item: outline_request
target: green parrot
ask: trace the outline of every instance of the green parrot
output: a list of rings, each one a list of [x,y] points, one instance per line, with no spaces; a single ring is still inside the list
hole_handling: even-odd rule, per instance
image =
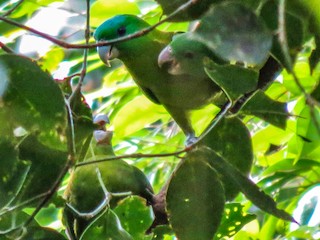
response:
[[[189,21],[197,19],[203,15],[209,8],[210,5],[217,2],[221,2],[221,0],[197,0],[199,1],[194,1],[194,3],[189,7],[185,10],[181,12],[169,20],[170,21],[174,22]],[[188,2],[190,0],[156,0],[156,1],[161,7],[165,15],[169,15],[179,8],[182,5]]]
[[[117,193],[125,193],[138,195],[146,199],[148,205],[152,204],[153,200],[153,189],[145,175],[137,168],[122,160],[111,160],[77,167],[71,175],[65,193],[66,204],[63,215],[68,234],[71,239],[79,239],[84,231],[89,225],[108,205],[115,206],[117,202],[125,196],[117,196]],[[98,140],[96,154],[102,157],[107,157],[114,156],[113,148],[111,144],[112,132],[101,130],[97,130],[94,135],[96,140]]]
[[[158,56],[162,49],[171,42],[174,34],[160,31],[156,29],[147,34],[133,39],[116,43],[109,46],[98,47],[98,52],[102,61],[107,64],[109,60],[116,58],[120,59],[124,64],[134,80],[145,95],[153,102],[157,104],[162,104],[187,136],[187,143],[192,143],[195,139],[195,134],[190,122],[188,114],[190,110],[197,109],[211,102],[214,102],[217,97],[221,95],[221,90],[215,83],[207,78],[197,77],[188,74],[174,75],[170,74],[164,66],[162,68],[158,66]],[[132,15],[118,15],[101,24],[95,31],[94,36],[97,42],[112,40],[135,33],[150,26],[147,22],[136,16]]]
[[[220,66],[228,63],[217,56],[201,42],[200,42],[193,37],[193,32],[181,33],[173,39],[168,46],[163,49],[159,55],[158,60],[159,66],[166,69],[171,74],[175,76],[184,75],[194,76],[194,80],[198,82],[198,79],[206,79],[206,81],[213,81],[207,74],[204,67],[204,59],[208,58]],[[270,56],[260,69],[256,85],[252,85],[251,90],[244,92],[242,96],[234,102],[234,104],[230,110],[231,113],[237,113],[238,110],[243,114],[255,116],[265,121],[278,127],[284,128],[286,123],[287,117],[289,116],[284,103],[271,99],[262,91],[257,92],[260,88],[262,90],[272,83],[272,82],[281,71],[281,67],[277,61],[271,56]],[[214,105],[221,106],[228,101],[223,93],[221,93],[220,97],[217,93],[214,101]],[[230,78],[227,72],[224,77]],[[242,107],[245,102],[245,106],[243,109]]]

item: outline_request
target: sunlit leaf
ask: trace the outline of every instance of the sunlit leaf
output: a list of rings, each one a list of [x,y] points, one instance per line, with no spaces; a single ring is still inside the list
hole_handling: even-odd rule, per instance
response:
[[[107,19],[112,17],[118,14],[134,14],[136,15],[140,13],[140,11],[137,5],[133,1],[125,0],[110,0],[106,2],[106,1],[103,0],[99,0],[94,2],[91,6],[91,22],[92,26],[97,26]]]
[[[148,127],[148,125],[162,118],[162,117],[166,117],[165,111],[163,107],[159,105],[156,105],[149,100],[143,96],[139,96],[134,99],[127,104],[118,112],[113,121],[114,127],[115,127],[115,131],[117,135],[122,137],[127,136],[143,128]]]
[[[316,108],[313,110],[314,112],[312,119],[311,116],[310,107],[305,107],[300,114],[300,116],[297,121],[297,137],[296,146],[297,160],[300,158],[308,158],[317,160],[320,153],[320,137],[319,130],[320,130],[318,125],[320,121],[320,111]],[[304,138],[309,139],[309,141],[305,141],[298,136],[302,136]]]
[[[225,206],[224,214],[222,219],[221,224],[214,239],[220,239],[224,237],[231,237],[236,233],[244,226],[248,223],[256,218],[256,216],[251,214],[247,214],[243,212],[243,210],[244,206],[238,203],[227,203]]]

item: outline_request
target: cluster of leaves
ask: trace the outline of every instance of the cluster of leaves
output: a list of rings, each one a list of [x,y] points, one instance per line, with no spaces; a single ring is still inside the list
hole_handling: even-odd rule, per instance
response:
[[[204,43],[220,57],[229,62],[238,64],[218,65],[211,61],[205,61],[206,72],[225,92],[232,104],[235,117],[222,119],[200,143],[203,147],[197,147],[184,155],[170,154],[164,158],[161,154],[174,153],[184,148],[184,136],[176,128],[163,108],[152,103],[140,94],[124,66],[116,61],[110,69],[103,67],[94,49],[72,51],[67,48],[77,48],[77,44],[67,44],[63,47],[53,45],[44,56],[32,56],[35,60],[8,53],[18,48],[20,39],[25,32],[19,24],[24,24],[43,7],[52,7],[60,1],[51,0],[19,1],[2,1],[0,7],[1,15],[0,66],[0,239],[66,239],[61,214],[65,201],[62,196],[69,179],[68,169],[87,158],[93,130],[92,114],[107,113],[114,129],[114,149],[117,155],[139,152],[143,152],[145,156],[137,156],[129,162],[140,168],[150,180],[156,193],[166,189],[166,203],[171,228],[158,225],[149,236],[144,235],[152,221],[149,208],[137,197],[127,198],[116,207],[98,214],[80,239],[173,239],[175,235],[181,239],[219,239],[233,236],[234,239],[315,238],[320,230],[312,222],[320,196],[313,193],[318,189],[320,152],[320,71],[318,63],[320,59],[320,4],[318,0],[296,0],[226,1],[202,1],[213,6],[203,17],[199,12],[209,7],[193,5],[171,19],[175,22],[166,22],[158,27],[166,31],[188,31],[190,13],[193,18],[201,18],[201,23],[194,32],[194,38]],[[123,13],[140,15],[151,24],[157,23],[164,13],[169,15],[186,1],[112,1],[96,0],[90,6],[90,24],[93,29],[107,18]],[[198,133],[202,132],[217,111],[215,107],[209,106],[192,114],[192,122]],[[82,83],[84,70],[88,79],[104,80],[92,89],[92,80],[83,86],[86,92],[82,95],[78,87],[71,91],[70,80],[76,79]],[[51,74],[62,66],[62,62],[70,62],[70,72],[64,81],[54,81]],[[274,200],[264,193],[276,199],[280,207],[293,214],[301,226],[278,219],[293,220],[285,212],[277,209]],[[277,64],[274,69],[265,60],[269,53],[273,56]],[[251,176],[265,193],[243,175],[249,173],[252,164]],[[235,198],[236,203],[225,203],[226,199],[231,201],[240,191],[244,194]],[[276,81],[272,82],[279,72],[279,66],[284,68]],[[6,22],[10,16],[18,25]],[[257,216],[244,213],[250,208]],[[265,91],[254,91],[257,85]],[[86,42],[82,38],[71,41]],[[66,35],[64,29],[58,37]],[[47,38],[45,34],[40,33],[40,37]],[[252,208],[252,203],[260,208]]]

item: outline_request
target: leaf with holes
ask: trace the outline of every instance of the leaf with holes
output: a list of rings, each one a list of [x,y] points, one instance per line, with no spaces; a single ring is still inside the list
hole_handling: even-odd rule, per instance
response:
[[[247,214],[243,212],[243,210],[244,206],[239,203],[230,203],[226,204],[224,213],[220,226],[214,239],[216,240],[226,237],[230,238],[231,237],[235,234],[244,226],[248,223],[256,218],[256,216],[251,214]]]

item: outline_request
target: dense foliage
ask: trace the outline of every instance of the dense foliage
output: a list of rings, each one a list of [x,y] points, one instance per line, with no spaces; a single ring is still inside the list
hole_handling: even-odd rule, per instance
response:
[[[98,0],[92,1],[26,0],[0,1],[0,239],[146,239],[260,239],[320,239],[320,196],[319,192],[320,172],[320,0],[314,0],[208,0],[204,1],[170,0]],[[119,14],[130,14],[141,17],[151,26],[158,23],[157,29],[167,32],[187,32],[192,40],[205,47],[200,60],[191,62],[187,69],[193,77],[202,74],[217,85],[225,95],[224,104],[209,105],[191,112],[190,118],[199,140],[185,147],[186,137],[163,106],[152,102],[140,90],[124,64],[119,59],[111,60],[109,68],[100,60],[92,34],[102,22]],[[155,30],[145,27],[123,41],[142,38]],[[149,54],[142,43],[137,50],[143,57]],[[173,49],[183,46],[176,36],[171,44]],[[183,56],[188,60],[195,43]],[[180,7],[180,12],[173,12]]]

